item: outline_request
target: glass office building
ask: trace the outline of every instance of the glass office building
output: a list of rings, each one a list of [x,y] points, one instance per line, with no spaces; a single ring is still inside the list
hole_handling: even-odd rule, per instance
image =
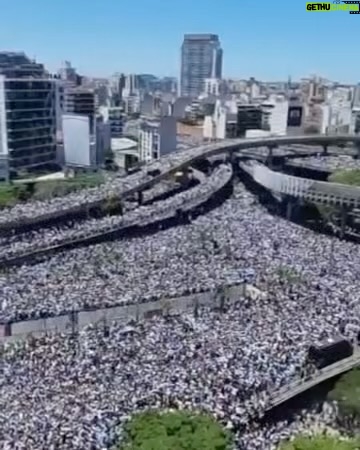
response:
[[[180,96],[196,97],[204,91],[205,83],[205,78],[215,78],[220,79],[222,76],[222,59],[223,53],[218,36],[213,34],[189,34],[184,36],[184,39],[181,50],[181,81]]]
[[[7,179],[18,176],[25,176],[28,172],[41,171],[47,171],[56,168],[56,86],[57,80],[51,78],[42,65],[30,60],[25,54],[21,53],[0,52],[0,179]]]

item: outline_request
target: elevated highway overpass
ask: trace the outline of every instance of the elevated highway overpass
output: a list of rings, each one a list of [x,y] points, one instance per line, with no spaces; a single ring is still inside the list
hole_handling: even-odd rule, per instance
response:
[[[343,185],[343,184],[318,181],[310,179],[302,178],[273,171],[264,165],[254,161],[252,162],[240,162],[240,167],[252,177],[254,181],[269,190],[276,193],[296,198],[303,199],[316,203],[357,208],[360,206],[360,187]]]
[[[249,150],[259,147],[268,147],[270,154],[276,146],[291,145],[318,145],[323,147],[326,152],[329,145],[333,146],[351,143],[357,145],[360,149],[360,135],[308,135],[306,136],[293,136],[271,137],[252,139],[242,139],[224,140],[220,142],[212,143],[172,153],[146,166],[139,172],[123,179],[118,184],[116,189],[102,190],[100,196],[95,190],[82,201],[76,200],[72,205],[70,196],[68,201],[64,198],[54,199],[45,210],[41,208],[30,208],[26,213],[20,208],[15,207],[0,217],[0,233],[5,233],[28,225],[35,226],[40,226],[48,222],[62,219],[73,214],[86,213],[90,208],[98,206],[111,195],[117,197],[121,200],[129,197],[150,187],[172,174],[191,165],[197,161],[223,153],[231,155],[236,151]],[[155,176],[148,175],[155,172]]]
[[[353,355],[326,367],[320,370],[310,378],[296,381],[281,388],[272,395],[266,409],[267,411],[297,396],[327,380],[333,378],[354,368],[360,366],[360,352],[358,348]]]

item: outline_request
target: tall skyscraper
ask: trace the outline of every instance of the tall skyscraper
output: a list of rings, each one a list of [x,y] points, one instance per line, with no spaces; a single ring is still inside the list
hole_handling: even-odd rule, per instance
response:
[[[196,97],[203,92],[205,79],[208,78],[216,78],[220,79],[222,75],[222,59],[223,51],[222,51],[218,35],[210,34],[185,34],[181,50],[181,96],[187,96]]]
[[[22,172],[26,172],[38,170],[46,170],[54,168],[57,156],[56,149],[56,93],[58,80],[52,79],[43,66],[30,59],[23,53],[0,52],[0,179],[6,179],[17,176],[23,176]]]

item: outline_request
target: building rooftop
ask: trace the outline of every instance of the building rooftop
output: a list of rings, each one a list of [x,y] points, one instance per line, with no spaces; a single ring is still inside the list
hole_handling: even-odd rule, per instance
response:
[[[185,34],[184,36],[184,40],[192,40],[190,41],[199,40],[206,40],[219,41],[219,39],[218,35],[214,34]]]
[[[114,152],[118,151],[122,151],[135,148],[138,144],[137,142],[128,138],[112,138],[111,141],[111,145],[112,149]]]
[[[19,52],[0,52],[0,74],[4,74],[7,78],[44,78],[45,76],[49,77],[49,75],[45,70],[43,65],[35,62],[26,56],[25,53]]]

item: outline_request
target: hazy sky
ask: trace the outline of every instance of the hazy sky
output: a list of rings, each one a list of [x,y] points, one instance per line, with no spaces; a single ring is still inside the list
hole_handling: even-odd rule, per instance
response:
[[[224,76],[243,78],[251,76],[265,80],[287,79],[289,74],[295,79],[315,73],[331,79],[347,82],[360,82],[360,60],[358,50],[360,34],[360,15],[351,15],[347,12],[307,12],[304,0],[225,0],[221,1],[185,0],[170,2],[163,0],[71,0],[18,0],[14,1],[0,0],[0,50],[22,50],[46,65],[49,70],[57,70],[62,60],[69,59],[82,75],[107,76],[116,71],[178,76],[181,44],[184,33],[218,33],[224,50]]]

